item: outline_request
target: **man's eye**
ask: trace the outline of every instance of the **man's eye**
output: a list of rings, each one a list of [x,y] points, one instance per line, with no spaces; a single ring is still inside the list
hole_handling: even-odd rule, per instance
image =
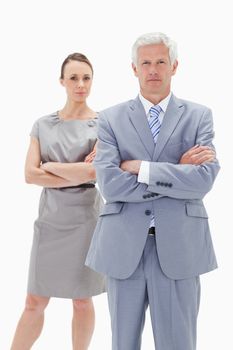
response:
[[[85,80],[90,80],[90,77],[88,76],[83,79]]]

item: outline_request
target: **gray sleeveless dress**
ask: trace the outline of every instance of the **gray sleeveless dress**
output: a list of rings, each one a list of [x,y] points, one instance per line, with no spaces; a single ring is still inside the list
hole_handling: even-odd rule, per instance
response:
[[[86,298],[105,292],[105,284],[104,277],[84,265],[86,256],[102,204],[102,199],[97,189],[93,188],[43,188],[41,195],[39,207],[39,215],[34,225],[34,235],[29,270],[28,293],[45,297],[80,298]],[[91,152],[97,139],[97,118],[86,120],[61,120],[56,113],[37,119],[30,134],[39,140],[41,151],[42,162],[54,161],[59,162],[79,162],[84,161],[85,156]]]

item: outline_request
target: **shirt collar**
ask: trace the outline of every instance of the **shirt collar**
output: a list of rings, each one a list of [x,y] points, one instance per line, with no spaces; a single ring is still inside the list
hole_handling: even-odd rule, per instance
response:
[[[143,97],[141,93],[139,93],[139,98],[145,110],[147,116],[148,114],[150,109],[153,105],[153,103],[152,103]],[[164,114],[165,114],[166,110],[170,100],[172,93],[171,91],[165,98],[158,103],[158,104],[161,108]]]

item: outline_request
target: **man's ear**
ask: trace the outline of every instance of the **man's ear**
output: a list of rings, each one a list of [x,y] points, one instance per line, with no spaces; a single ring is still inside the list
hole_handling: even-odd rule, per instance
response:
[[[175,75],[178,65],[178,61],[176,60],[173,64],[172,71],[172,75]]]
[[[132,64],[132,68],[134,72],[134,74],[137,78],[138,76],[138,74],[136,65],[133,63]]]

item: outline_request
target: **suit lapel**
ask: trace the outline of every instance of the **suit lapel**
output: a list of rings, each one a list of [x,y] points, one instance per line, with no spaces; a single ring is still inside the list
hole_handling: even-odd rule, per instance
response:
[[[154,142],[148,122],[144,107],[140,101],[139,97],[138,97],[134,100],[133,100],[129,107],[130,107],[129,112],[129,117],[140,138],[141,141],[149,155],[151,159],[152,157],[154,152],[154,148],[155,148]]]
[[[154,149],[153,160],[156,161],[160,155],[164,148],[171,135],[176,127],[183,113],[184,109],[183,104],[173,95],[172,95],[165,114],[157,141],[156,146]]]
[[[138,97],[130,103],[129,108],[129,118],[139,136],[140,139],[151,159],[155,161],[157,160],[164,148],[166,144],[177,125],[183,113],[184,109],[183,104],[173,95],[172,95],[166,111],[157,141],[156,146],[155,145],[144,108],[139,98]]]

